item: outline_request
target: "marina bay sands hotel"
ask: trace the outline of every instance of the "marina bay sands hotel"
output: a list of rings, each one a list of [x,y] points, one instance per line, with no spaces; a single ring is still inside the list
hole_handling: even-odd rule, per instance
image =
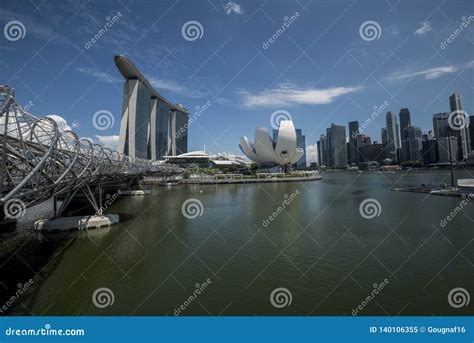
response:
[[[175,156],[187,152],[188,118],[189,112],[182,105],[173,104],[158,93],[133,63],[123,55],[117,55],[114,59],[118,69],[125,78],[123,102],[119,137],[118,152],[123,153],[130,156],[153,160],[158,160],[165,156]]]

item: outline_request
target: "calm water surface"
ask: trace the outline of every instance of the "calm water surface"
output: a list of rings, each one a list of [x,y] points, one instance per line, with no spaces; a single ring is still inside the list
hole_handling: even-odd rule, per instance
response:
[[[183,315],[349,315],[372,291],[374,286],[388,279],[388,285],[362,310],[361,315],[459,315],[472,314],[472,305],[458,310],[449,306],[446,295],[455,287],[467,288],[474,297],[474,203],[470,203],[443,228],[439,222],[460,204],[461,199],[390,191],[392,185],[397,187],[449,183],[449,173],[425,171],[378,174],[339,172],[323,172],[323,180],[302,183],[199,186],[151,187],[152,194],[144,197],[120,197],[106,212],[121,214],[122,223],[109,229],[100,229],[87,232],[43,235],[32,233],[28,224],[23,224],[19,232],[2,234],[0,269],[3,302],[16,292],[16,285],[33,278],[34,286],[8,309],[8,314],[63,315],[170,315],[194,293],[195,289],[208,279],[212,283],[182,310]],[[113,290],[115,300],[113,305],[103,309],[95,307],[91,300],[93,292],[102,286]],[[292,304],[280,309],[272,306],[269,298],[272,289],[286,287],[292,294]],[[369,220],[359,214],[359,203],[368,198],[377,199],[381,205],[381,215]],[[194,219],[186,219],[181,212],[181,203],[190,198],[199,199],[203,205],[203,214]],[[297,195],[269,225],[262,224],[296,190]],[[467,177],[465,173],[457,173],[456,177]]]

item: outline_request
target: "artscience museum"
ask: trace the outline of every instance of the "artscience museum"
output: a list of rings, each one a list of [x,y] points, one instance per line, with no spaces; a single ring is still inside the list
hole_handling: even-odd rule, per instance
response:
[[[246,157],[260,165],[275,165],[285,167],[295,164],[304,154],[304,150],[297,147],[297,134],[293,122],[290,120],[281,120],[275,136],[274,134],[275,139],[272,139],[266,128],[257,128],[255,131],[254,143],[250,142],[247,137],[241,137],[239,147]]]

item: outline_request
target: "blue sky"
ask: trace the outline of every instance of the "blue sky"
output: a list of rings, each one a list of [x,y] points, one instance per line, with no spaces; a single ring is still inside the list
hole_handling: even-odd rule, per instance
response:
[[[238,146],[240,136],[246,135],[253,139],[254,128],[262,126],[271,128],[271,115],[276,111],[288,111],[297,127],[305,132],[310,158],[314,159],[314,143],[332,122],[345,125],[351,120],[363,122],[371,116],[374,107],[388,102],[388,108],[398,114],[401,107],[408,107],[412,114],[412,125],[422,126],[423,132],[431,128],[432,113],[449,111],[449,95],[456,91],[463,96],[464,109],[471,114],[474,109],[474,16],[474,2],[466,0],[440,1],[423,0],[411,1],[217,1],[89,1],[3,0],[0,6],[0,20],[4,33],[0,38],[0,69],[3,81],[16,89],[17,100],[37,116],[59,114],[81,137],[90,137],[99,142],[113,145],[119,132],[123,80],[113,62],[114,54],[126,54],[141,69],[160,93],[174,102],[183,103],[191,112],[210,101],[211,106],[189,127],[189,150],[201,150],[204,144],[211,152],[240,153]],[[95,129],[92,119],[95,112],[109,110],[114,116],[114,125],[104,130]],[[383,113],[364,130],[375,140],[380,140],[380,128],[384,126],[385,118]],[[6,26],[13,21],[19,21],[25,29],[18,37],[7,36]],[[200,25],[197,36],[186,36],[183,26],[194,20]],[[463,28],[449,44],[445,42],[464,22]],[[115,15],[116,19],[105,32],[99,34],[106,24]],[[100,38],[94,43],[89,43],[97,33]]]

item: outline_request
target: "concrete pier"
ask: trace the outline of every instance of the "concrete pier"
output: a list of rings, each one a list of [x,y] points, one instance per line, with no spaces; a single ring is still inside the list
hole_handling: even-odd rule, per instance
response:
[[[104,227],[108,227],[115,224],[119,223],[119,215],[113,214],[109,214],[103,215],[65,217],[53,219],[41,220],[36,221],[33,228],[37,231],[48,232],[57,232],[70,231],[94,229]]]

